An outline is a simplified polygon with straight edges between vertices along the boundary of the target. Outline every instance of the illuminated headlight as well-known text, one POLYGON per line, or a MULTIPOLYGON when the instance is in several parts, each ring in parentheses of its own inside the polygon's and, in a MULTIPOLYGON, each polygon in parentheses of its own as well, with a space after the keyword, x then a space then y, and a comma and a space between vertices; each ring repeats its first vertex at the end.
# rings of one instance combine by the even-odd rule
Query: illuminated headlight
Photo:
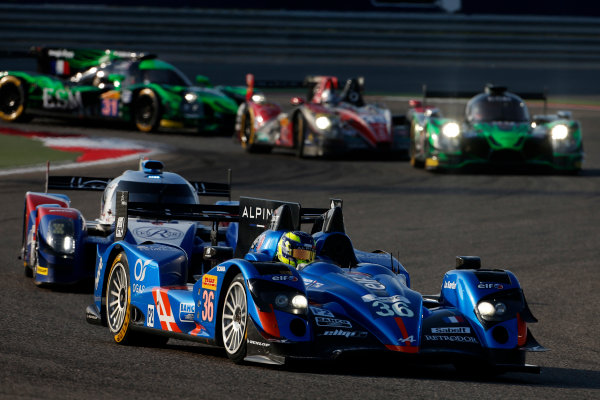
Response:
POLYGON ((457 137, 460 133, 460 128, 458 124, 454 122, 450 122, 445 124, 442 128, 442 132, 445 136, 449 138, 453 138, 457 137))
POLYGON ((185 100, 189 103, 192 103, 196 101, 198 97, 197 94, 189 92, 184 95, 185 100))
POLYGON ((294 308, 302 309, 306 309, 308 305, 308 303, 307 299, 304 295, 296 294, 292 299, 291 303, 294 308))
POLYGON ((331 121, 328 117, 324 116, 320 116, 316 118, 315 123, 316 127, 321 130, 326 130, 330 128, 332 124, 331 125, 331 121))
POLYGON ((265 95, 256 93, 252 95, 252 101, 256 103, 261 103, 265 101, 265 95))
POLYGON ((562 124, 557 124, 559 125, 554 126, 551 131, 552 138, 555 140, 563 140, 567 138, 569 131, 569 130, 567 126, 562 124))
POLYGON ((485 302, 480 302, 477 306, 478 311, 482 318, 487 319, 493 318, 496 312, 496 309, 492 303, 483 301, 485 302))
POLYGON ((47 238, 46 240, 48 245, 55 251, 62 254, 73 254, 75 250, 74 225, 72 220, 58 219, 49 222, 47 238))

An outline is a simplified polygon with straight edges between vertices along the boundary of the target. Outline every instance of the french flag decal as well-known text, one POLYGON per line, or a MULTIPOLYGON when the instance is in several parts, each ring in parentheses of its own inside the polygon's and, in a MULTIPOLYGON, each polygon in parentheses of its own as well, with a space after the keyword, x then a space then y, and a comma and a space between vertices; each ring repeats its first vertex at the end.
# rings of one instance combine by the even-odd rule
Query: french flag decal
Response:
POLYGON ((70 73, 70 66, 68 61, 62 60, 54 60, 56 61, 52 61, 52 67, 56 75, 69 75, 70 73))
POLYGON ((444 317, 444 321, 447 323, 461 323, 465 322, 465 318, 461 316, 452 316, 448 317, 444 317))

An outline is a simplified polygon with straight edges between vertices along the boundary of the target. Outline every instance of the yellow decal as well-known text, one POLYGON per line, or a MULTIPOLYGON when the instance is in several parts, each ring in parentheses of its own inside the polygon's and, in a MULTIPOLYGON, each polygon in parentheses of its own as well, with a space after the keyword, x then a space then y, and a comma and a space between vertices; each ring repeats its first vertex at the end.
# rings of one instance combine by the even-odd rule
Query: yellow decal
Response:
POLYGON ((426 160, 425 166, 428 167, 435 167, 439 166, 439 161, 438 159, 428 158, 426 160))
POLYGON ((163 118, 160 122, 160 126, 166 128, 183 128, 184 126, 185 125, 181 122, 164 119, 163 118))
POLYGON ((48 275, 48 268, 43 267, 39 266, 37 266, 36 271, 37 274, 42 275, 48 275))
POLYGON ((112 99, 119 100, 121 96, 120 92, 115 90, 110 90, 100 95, 101 98, 104 99, 112 99))
POLYGON ((205 289, 212 290, 216 290, 217 288, 218 277, 213 275, 209 275, 207 274, 203 276, 202 284, 202 288, 205 289))

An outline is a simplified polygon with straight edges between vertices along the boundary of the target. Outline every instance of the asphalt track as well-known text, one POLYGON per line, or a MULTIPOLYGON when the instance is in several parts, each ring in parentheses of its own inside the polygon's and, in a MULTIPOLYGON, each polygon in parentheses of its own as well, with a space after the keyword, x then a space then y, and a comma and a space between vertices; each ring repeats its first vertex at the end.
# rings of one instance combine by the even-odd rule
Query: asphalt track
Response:
MULTIPOLYGON (((530 326, 537 340, 552 351, 530 355, 528 362, 542 365, 542 375, 509 373, 493 379, 465 378, 448 366, 422 367, 379 363, 377 359, 348 364, 311 363, 287 369, 254 365, 236 366, 227 359, 223 351, 173 339, 165 348, 124 347, 114 344, 107 329, 85 323, 84 310, 92 301, 91 292, 81 289, 50 290, 36 287, 23 273, 22 263, 17 258, 21 244, 23 198, 26 190, 43 191, 43 172, 0 176, 0 259, 0 364, 0 398, 106 398, 254 398, 258 399, 359 398, 369 399, 412 398, 542 398, 547 399, 600 398, 599 284, 600 190, 600 140, 598 111, 574 110, 574 117, 583 121, 586 155, 584 170, 580 176, 513 174, 434 174, 412 168, 408 162, 388 160, 301 160, 282 151, 263 156, 246 154, 229 138, 167 133, 149 135, 113 128, 37 119, 21 128, 145 140, 167 144, 171 150, 160 156, 168 168, 194 180, 225 180, 227 167, 233 169, 233 195, 295 200, 306 206, 326 206, 330 197, 343 197, 346 226, 355 246, 364 250, 383 249, 397 253, 411 275, 413 288, 424 293, 437 293, 445 271, 452 268, 456 255, 480 255, 484 266, 510 269, 519 277, 531 309, 540 322, 530 326)), ((114 176, 136 164, 130 161, 120 164, 61 170, 60 174, 114 176)), ((82 210, 87 218, 96 218, 99 208, 99 193, 72 193, 73 206, 82 210)), ((394 108, 401 109, 404 103, 387 102, 394 108)))

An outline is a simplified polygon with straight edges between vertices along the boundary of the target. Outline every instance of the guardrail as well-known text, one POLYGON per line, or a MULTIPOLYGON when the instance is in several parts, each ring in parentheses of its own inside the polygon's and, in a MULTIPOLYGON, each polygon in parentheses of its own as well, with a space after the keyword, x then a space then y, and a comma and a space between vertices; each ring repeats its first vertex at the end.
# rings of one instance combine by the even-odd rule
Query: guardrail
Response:
POLYGON ((172 59, 264 59, 275 56, 278 61, 318 60, 326 62, 341 62, 399 64, 455 63, 470 64, 482 63, 503 65, 525 63, 557 67, 600 66, 600 18, 501 16, 475 16, 428 13, 423 14, 246 10, 182 9, 135 7, 0 4, 0 52, 21 51, 35 45, 105 48, 159 53, 172 59))

